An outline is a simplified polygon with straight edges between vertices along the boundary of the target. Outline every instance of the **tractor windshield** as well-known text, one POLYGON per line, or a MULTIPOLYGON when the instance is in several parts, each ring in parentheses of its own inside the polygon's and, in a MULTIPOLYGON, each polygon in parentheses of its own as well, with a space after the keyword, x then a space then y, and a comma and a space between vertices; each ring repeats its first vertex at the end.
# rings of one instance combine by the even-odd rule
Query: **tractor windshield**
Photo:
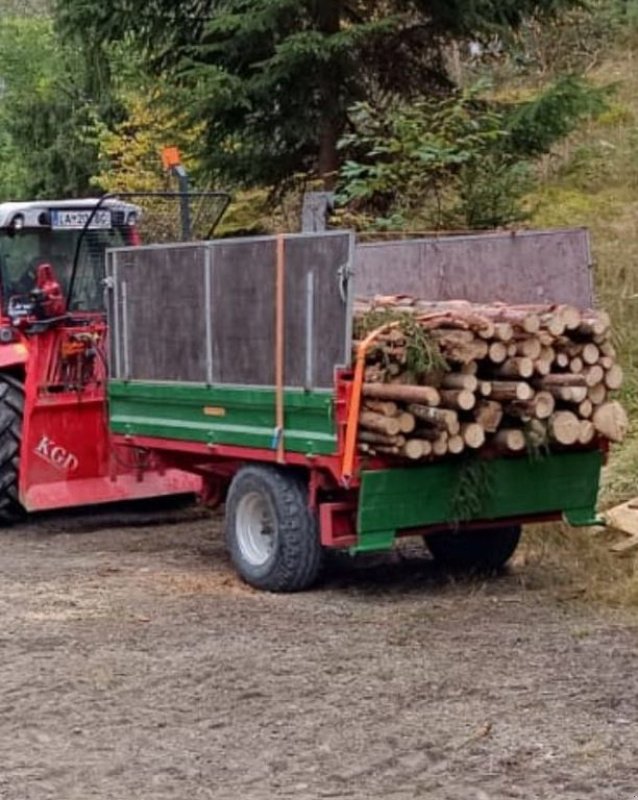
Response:
MULTIPOLYGON (((66 296, 77 248, 82 231, 78 230, 54 230, 46 228, 31 229, 27 228, 17 231, 0 230, 0 277, 2 285, 2 301, 5 311, 10 297, 27 294, 34 289, 37 267, 44 263, 50 264, 66 296)), ((114 229, 106 230, 90 230, 83 235, 72 301, 70 310, 96 311, 103 309, 103 285, 105 254, 107 248, 125 246, 130 229, 114 229)))

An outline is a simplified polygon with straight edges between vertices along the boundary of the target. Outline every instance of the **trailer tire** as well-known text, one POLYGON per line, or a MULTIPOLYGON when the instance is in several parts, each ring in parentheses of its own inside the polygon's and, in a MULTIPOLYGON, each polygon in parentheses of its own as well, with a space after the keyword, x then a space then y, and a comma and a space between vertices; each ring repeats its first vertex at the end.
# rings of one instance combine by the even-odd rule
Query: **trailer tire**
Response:
POLYGON ((0 525, 9 525, 19 521, 24 517, 25 512, 19 501, 19 469, 21 436, 24 405, 24 393, 22 381, 11 375, 0 373, 0 525))
POLYGON ((483 571, 496 571, 502 568, 513 555, 520 541, 522 530, 520 524, 500 527, 470 530, 452 531, 427 535, 424 538, 425 543, 436 562, 453 569, 483 571))
POLYGON ((309 506, 307 481, 294 471, 265 466, 250 465, 241 469, 231 483, 226 503, 225 535, 232 562, 243 579, 253 587, 273 592, 293 592, 307 589, 315 583, 321 571, 323 551, 321 546, 316 515, 309 506))

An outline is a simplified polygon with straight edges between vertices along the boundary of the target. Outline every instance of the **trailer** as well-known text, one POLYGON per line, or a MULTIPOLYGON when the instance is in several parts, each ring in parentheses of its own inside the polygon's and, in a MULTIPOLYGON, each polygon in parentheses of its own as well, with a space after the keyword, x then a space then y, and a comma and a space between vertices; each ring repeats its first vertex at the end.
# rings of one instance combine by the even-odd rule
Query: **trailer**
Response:
POLYGON ((514 553, 523 524, 563 519, 576 526, 597 524, 596 505, 605 447, 601 443, 566 452, 559 449, 538 457, 493 457, 482 462, 485 479, 478 503, 459 508, 459 488, 468 459, 405 466, 387 458, 363 456, 355 445, 362 385, 352 356, 354 296, 408 292, 439 300, 465 298, 474 302, 570 303, 587 309, 594 304, 588 233, 581 229, 431 237, 364 244, 345 231, 116 249, 106 255, 110 349, 109 411, 111 431, 117 443, 170 468, 201 476, 207 504, 225 504, 225 535, 232 560, 242 578, 258 589, 292 592, 310 587, 319 576, 325 551, 369 552, 389 550, 400 536, 422 534, 434 557, 448 563, 494 568, 502 566, 514 553))

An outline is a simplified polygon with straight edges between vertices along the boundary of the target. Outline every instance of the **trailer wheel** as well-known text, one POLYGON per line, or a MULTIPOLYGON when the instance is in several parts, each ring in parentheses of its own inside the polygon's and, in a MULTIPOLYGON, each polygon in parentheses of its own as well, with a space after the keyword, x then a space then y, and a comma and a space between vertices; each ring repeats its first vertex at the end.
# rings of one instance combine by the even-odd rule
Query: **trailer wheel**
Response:
POLYGON ((522 528, 517 525, 475 530, 465 530, 431 534, 424 537, 425 544, 436 561, 447 567, 463 570, 495 571, 503 567, 515 552, 520 540, 522 528))
POLYGON ((17 522, 23 517, 25 512, 19 501, 19 465, 20 447, 24 402, 24 392, 22 382, 18 379, 10 375, 0 373, 0 524, 8 525, 17 522))
POLYGON ((231 484, 227 498, 225 527, 227 544, 234 565, 243 579, 254 587, 274 592, 292 592, 308 588, 317 580, 322 564, 322 552, 316 516, 309 507, 307 483, 293 472, 272 467, 247 466, 237 473, 231 484))

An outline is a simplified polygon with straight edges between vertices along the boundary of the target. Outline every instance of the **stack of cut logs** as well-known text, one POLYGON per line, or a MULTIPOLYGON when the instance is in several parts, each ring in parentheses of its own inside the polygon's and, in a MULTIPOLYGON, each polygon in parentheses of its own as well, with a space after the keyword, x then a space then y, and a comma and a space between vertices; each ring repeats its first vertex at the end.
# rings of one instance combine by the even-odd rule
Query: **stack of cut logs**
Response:
POLYGON ((624 377, 611 341, 610 320, 606 313, 563 305, 515 306, 500 304, 479 305, 461 301, 434 303, 403 296, 380 297, 355 301, 355 324, 360 340, 376 319, 389 320, 367 351, 358 443, 361 454, 399 457, 415 461, 459 454, 467 449, 517 454, 530 446, 568 447, 594 447, 599 439, 621 442, 629 426, 622 405, 610 399, 610 393, 620 388, 624 377), (410 331, 416 324, 440 358, 418 375, 410 364, 410 331))

